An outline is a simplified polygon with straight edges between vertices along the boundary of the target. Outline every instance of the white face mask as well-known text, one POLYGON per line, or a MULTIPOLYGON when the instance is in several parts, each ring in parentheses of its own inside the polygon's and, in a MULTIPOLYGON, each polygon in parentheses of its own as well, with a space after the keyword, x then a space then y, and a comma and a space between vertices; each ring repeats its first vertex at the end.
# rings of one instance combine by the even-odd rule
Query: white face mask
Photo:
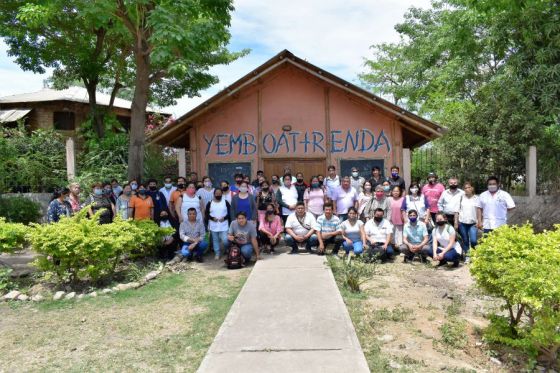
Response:
POLYGON ((352 176, 355 178, 357 178, 359 175, 359 173, 357 172, 352 172, 352 176))
POLYGON ((170 189, 172 188, 172 184, 170 183, 165 183, 164 185, 166 189, 170 189))
POLYGON ((418 189, 416 188, 411 188, 410 191, 412 194, 416 194, 418 191, 418 189))
POLYGON ((498 186, 496 185, 488 185, 488 191, 491 192, 496 192, 498 190, 498 186))
POLYGON ((242 193, 246 193, 248 190, 248 188, 244 186, 240 187, 239 186, 239 191, 242 193))

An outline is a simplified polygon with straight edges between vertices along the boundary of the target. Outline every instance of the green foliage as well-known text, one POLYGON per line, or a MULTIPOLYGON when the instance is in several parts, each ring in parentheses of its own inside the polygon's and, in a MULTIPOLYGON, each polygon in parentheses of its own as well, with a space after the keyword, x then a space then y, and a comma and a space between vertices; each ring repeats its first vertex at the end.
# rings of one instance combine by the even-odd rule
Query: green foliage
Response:
POLYGON ((8 223, 4 218, 0 217, 0 253, 10 253, 22 249, 25 243, 26 234, 29 228, 19 223, 8 223))
POLYGON ((442 345, 447 352, 452 352, 448 350, 455 349, 461 349, 465 347, 467 343, 466 322, 454 317, 449 317, 439 328, 441 335, 441 339, 432 341, 436 345, 442 345))
POLYGON ((376 263, 366 263, 360 259, 351 260, 349 256, 348 260, 338 260, 331 258, 328 259, 329 266, 332 268, 333 274, 346 288, 352 292, 357 293, 361 291, 361 285, 370 279, 376 273, 376 263))
POLYGON ((65 144, 61 136, 53 130, 38 130, 28 133, 22 126, 13 129, 5 128, 0 128, 0 192, 10 192, 22 187, 25 191, 38 192, 45 192, 66 184, 65 144))
POLYGON ((139 255, 146 255, 161 242, 163 236, 170 233, 168 229, 159 228, 152 222, 140 222, 124 221, 117 217, 112 224, 98 224, 100 212, 92 219, 86 218, 86 208, 71 218, 62 218, 58 223, 45 225, 35 225, 30 235, 33 248, 40 256, 35 263, 41 270, 54 272, 59 280, 75 282, 79 280, 88 280, 95 282, 113 274, 116 266, 122 256, 139 255))
POLYGON ((5 293, 3 292, 12 290, 14 284, 11 280, 11 279, 10 275, 13 270, 9 268, 0 267, 0 294, 5 293))
POLYGON ((40 208, 40 204, 24 197, 18 196, 11 196, 9 197, 0 197, 0 218, 3 217, 8 222, 28 224, 31 223, 38 222, 42 215, 40 208))
POLYGON ((509 317, 493 316, 492 325, 487 331, 486 338, 492 341, 507 344, 514 347, 521 348, 533 358, 539 357, 550 364, 558 361, 558 353, 560 346, 560 275, 560 225, 556 225, 556 230, 535 234, 531 225, 527 225, 519 227, 502 226, 484 238, 472 255, 471 273, 481 288, 487 293, 505 301, 509 317))

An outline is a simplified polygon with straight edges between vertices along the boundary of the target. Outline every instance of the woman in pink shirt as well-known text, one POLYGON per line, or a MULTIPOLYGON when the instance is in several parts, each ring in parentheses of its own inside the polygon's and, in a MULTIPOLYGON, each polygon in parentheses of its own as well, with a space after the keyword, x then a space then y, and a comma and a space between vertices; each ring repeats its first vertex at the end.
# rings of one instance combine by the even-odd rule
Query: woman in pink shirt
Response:
POLYGON ((324 190, 321 186, 318 177, 314 176, 311 179, 310 187, 305 190, 303 197, 306 211, 311 212, 316 218, 323 214, 323 209, 326 197, 326 194, 324 190))
POLYGON ((430 214, 431 214, 432 222, 435 222, 435 216, 438 211, 438 202, 441 195, 445 190, 445 188, 443 184, 437 182, 437 176, 434 172, 430 172, 427 178, 429 183, 422 187, 421 194, 425 196, 425 197, 428 202, 430 214))
POLYGON ((399 186, 394 186, 391 191, 391 195, 388 199, 390 204, 389 219, 394 228, 393 231, 393 238, 395 247, 399 247, 403 242, 403 228, 405 220, 405 212, 401 209, 404 197, 403 196, 403 192, 399 186))
POLYGON ((275 205, 271 203, 268 203, 264 219, 259 226, 258 235, 260 243, 263 248, 264 252, 270 253, 274 253, 274 247, 279 243, 280 237, 284 229, 282 220, 279 216, 275 214, 275 205))

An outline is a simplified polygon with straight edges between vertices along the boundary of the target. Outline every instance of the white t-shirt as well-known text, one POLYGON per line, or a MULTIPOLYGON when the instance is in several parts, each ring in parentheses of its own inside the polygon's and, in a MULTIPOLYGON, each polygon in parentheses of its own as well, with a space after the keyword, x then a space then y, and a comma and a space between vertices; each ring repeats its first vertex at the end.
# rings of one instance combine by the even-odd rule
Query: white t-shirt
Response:
POLYGON ((332 194, 337 187, 340 186, 340 179, 338 175, 336 175, 334 179, 332 179, 328 176, 324 178, 324 185, 326 186, 327 190, 327 196, 332 199, 333 199, 332 194))
POLYGON ((296 235, 301 236, 305 235, 312 229, 316 226, 316 220, 312 213, 306 212, 304 217, 301 219, 304 225, 304 226, 299 222, 295 212, 289 215, 286 221, 285 228, 291 228, 296 235))
MULTIPOLYGON (((298 199, 298 194, 297 190, 294 185, 291 185, 290 188, 283 186, 279 188, 280 192, 282 196, 282 200, 285 204, 290 205, 294 205, 297 203, 298 199)), ((282 215, 289 215, 293 213, 293 211, 285 207, 282 207, 282 215)))
POLYGON ((336 202, 337 214, 347 214, 349 208, 354 206, 354 205, 357 200, 357 194, 354 188, 350 187, 346 191, 342 186, 338 186, 332 193, 331 198, 336 202))
POLYGON ((389 221, 389 220, 384 218, 381 223, 377 224, 373 219, 368 220, 364 227, 366 237, 371 239, 375 242, 386 242, 389 234, 392 234, 393 230, 393 225, 389 221))
POLYGON ((448 215, 452 215, 456 213, 459 209, 459 202, 462 195, 464 195, 464 191, 458 188, 453 194, 450 189, 445 190, 441 195, 438 201, 438 209, 448 215))
POLYGON ((475 195, 469 198, 465 195, 463 195, 459 205, 459 222, 465 224, 473 224, 477 222, 477 207, 479 204, 479 197, 475 195))
POLYGON ((227 209, 226 202, 223 198, 220 202, 212 201, 210 202, 210 206, 209 211, 210 217, 217 218, 217 219, 224 218, 224 221, 220 222, 216 222, 210 219, 208 223, 208 231, 221 232, 228 231, 229 226, 228 228, 227 209))
POLYGON ((361 241, 361 238, 360 229, 364 224, 361 220, 357 220, 355 224, 351 225, 349 221, 345 220, 340 226, 340 228, 344 235, 354 242, 361 241))
POLYGON ((477 207, 482 208, 483 222, 483 229, 495 229, 507 223, 507 210, 515 207, 515 204, 510 194, 500 189, 493 195, 488 191, 483 192, 479 197, 477 207))
MULTIPOLYGON (((445 248, 449 244, 451 235, 455 233, 455 240, 457 238, 456 233, 454 229, 451 225, 447 224, 441 228, 437 225, 432 232, 432 239, 437 241, 439 247, 445 248)), ((454 248, 457 252, 457 253, 461 254, 461 249, 460 245, 457 240, 455 242, 454 248)))

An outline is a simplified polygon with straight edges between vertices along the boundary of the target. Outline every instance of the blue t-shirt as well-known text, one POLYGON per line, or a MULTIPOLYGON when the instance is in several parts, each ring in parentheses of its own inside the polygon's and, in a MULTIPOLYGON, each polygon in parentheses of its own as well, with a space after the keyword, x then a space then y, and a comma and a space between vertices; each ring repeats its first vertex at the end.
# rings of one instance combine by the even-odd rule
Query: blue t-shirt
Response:
POLYGON ((409 242, 413 244, 418 244, 422 242, 424 237, 428 235, 426 225, 422 222, 418 221, 415 226, 409 222, 404 225, 403 236, 406 237, 409 242))
POLYGON ((247 219, 251 219, 252 215, 252 213, 250 205, 250 200, 251 196, 248 196, 248 198, 242 199, 243 198, 238 198, 236 215, 240 212, 245 212, 247 217, 247 219))

